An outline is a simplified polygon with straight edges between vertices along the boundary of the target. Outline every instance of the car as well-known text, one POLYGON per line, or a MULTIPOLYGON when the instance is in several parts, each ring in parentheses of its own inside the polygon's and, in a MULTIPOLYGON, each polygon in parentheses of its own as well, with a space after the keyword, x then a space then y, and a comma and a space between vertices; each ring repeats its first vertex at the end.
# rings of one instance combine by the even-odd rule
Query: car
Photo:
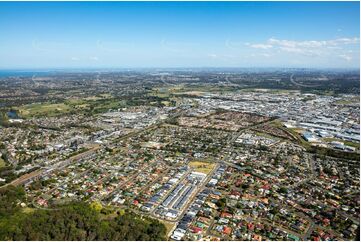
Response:
POLYGON ((186 230, 179 228, 177 228, 177 230, 176 228, 174 232, 179 232, 177 233, 185 234, 186 232, 186 230))
POLYGON ((142 206, 141 210, 146 211, 150 211, 150 207, 142 206))
POLYGON ((173 235, 172 234, 171 239, 178 241, 179 241, 183 238, 178 235, 173 235))

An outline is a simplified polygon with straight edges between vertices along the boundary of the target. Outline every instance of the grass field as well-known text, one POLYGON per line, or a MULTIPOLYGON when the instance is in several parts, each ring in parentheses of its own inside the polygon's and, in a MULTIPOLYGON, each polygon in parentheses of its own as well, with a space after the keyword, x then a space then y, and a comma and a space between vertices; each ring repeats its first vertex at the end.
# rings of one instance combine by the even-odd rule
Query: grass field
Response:
POLYGON ((341 105, 345 105, 358 104, 360 102, 360 98, 358 97, 351 97, 353 98, 349 98, 345 100, 339 100, 334 103, 341 105))
POLYGON ((170 97, 172 95, 190 95, 197 96, 202 95, 208 93, 223 92, 236 91, 234 88, 230 87, 211 86, 207 85, 187 86, 183 85, 185 84, 181 84, 179 85, 175 85, 170 87, 154 88, 150 94, 152 96, 156 96, 164 98, 170 97))
POLYGON ((45 103, 41 104, 33 104, 25 105, 19 108, 19 113, 21 117, 45 116, 57 116, 62 114, 67 113, 71 110, 70 106, 64 103, 58 103, 54 104, 48 103, 45 103))
POLYGON ((264 137, 270 139, 274 139, 277 138, 269 134, 260 132, 256 132, 254 133, 258 136, 264 137))
POLYGON ((0 157, 0 168, 4 167, 6 165, 4 160, 0 157))
POLYGON ((303 129, 295 128, 285 128, 285 130, 287 130, 291 133, 296 137, 297 137, 297 139, 300 145, 307 149, 309 149, 311 146, 312 145, 308 142, 303 138, 302 138, 301 134, 304 130, 303 129))
POLYGON ((168 101, 162 101, 161 103, 165 105, 166 106, 170 106, 170 102, 168 101))
POLYGON ((335 138, 324 138, 323 141, 328 142, 336 141, 339 142, 343 142, 345 145, 357 148, 358 149, 360 148, 360 144, 358 143, 344 140, 335 138))
POLYGON ((286 94, 291 93, 300 92, 299 90, 295 90, 279 89, 270 89, 254 88, 244 88, 246 89, 241 89, 240 92, 246 92, 244 93, 251 92, 261 92, 265 93, 280 94, 286 94))
POLYGON ((157 96, 163 98, 168 97, 172 94, 180 90, 185 86, 183 85, 178 85, 176 86, 168 87, 154 88, 150 94, 152 96, 157 96))
POLYGON ((19 116, 23 118, 38 117, 50 117, 59 116, 70 113, 88 112, 91 111, 96 113, 109 111, 107 110, 112 109, 117 109, 126 106, 126 101, 113 98, 92 96, 87 98, 79 99, 69 99, 63 102, 59 103, 39 103, 23 105, 18 108, 18 112, 19 116))
POLYGON ((30 214, 34 212, 35 210, 35 208, 26 207, 22 209, 22 212, 26 214, 30 214))
POLYGON ((196 172, 200 172, 203 173, 208 174, 212 171, 216 164, 214 163, 209 162, 205 161, 191 161, 189 164, 189 166, 193 168, 196 172))
POLYGON ((167 234, 167 235, 170 234, 170 233, 174 228, 176 224, 172 222, 169 222, 161 220, 159 221, 164 224, 166 228, 167 234))

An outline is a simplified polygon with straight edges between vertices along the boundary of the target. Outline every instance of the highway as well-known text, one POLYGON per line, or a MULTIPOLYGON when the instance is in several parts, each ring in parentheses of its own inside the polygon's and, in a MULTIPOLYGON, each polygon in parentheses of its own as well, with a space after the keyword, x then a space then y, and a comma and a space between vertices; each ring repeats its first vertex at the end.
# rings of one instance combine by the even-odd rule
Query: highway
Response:
POLYGON ((298 83, 293 79, 294 75, 293 73, 290 77, 290 81, 294 84, 298 86, 305 87, 316 87, 320 85, 307 85, 298 83))

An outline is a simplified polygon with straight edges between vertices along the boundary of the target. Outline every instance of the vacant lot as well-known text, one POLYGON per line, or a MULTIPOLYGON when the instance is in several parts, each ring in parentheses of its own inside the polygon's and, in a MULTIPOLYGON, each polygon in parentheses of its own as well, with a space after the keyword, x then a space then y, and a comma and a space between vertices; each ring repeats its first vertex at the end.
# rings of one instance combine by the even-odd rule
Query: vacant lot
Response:
POLYGON ((209 162, 205 161, 193 161, 189 163, 189 166, 193 168, 196 172, 200 172, 203 173, 208 174, 212 171, 216 164, 214 163, 209 162))
POLYGON ((175 223, 162 220, 159 221, 164 224, 166 228, 166 234, 169 235, 170 235, 170 234, 173 230, 176 224, 175 223))

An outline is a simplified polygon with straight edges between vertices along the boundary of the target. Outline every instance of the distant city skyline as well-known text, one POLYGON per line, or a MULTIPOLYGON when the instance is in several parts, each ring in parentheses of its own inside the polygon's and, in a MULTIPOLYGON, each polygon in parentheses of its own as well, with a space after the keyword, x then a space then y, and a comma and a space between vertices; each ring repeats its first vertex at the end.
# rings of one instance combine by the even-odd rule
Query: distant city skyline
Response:
POLYGON ((0 2, 0 69, 55 68, 167 68, 186 67, 190 68, 209 67, 227 67, 260 68, 264 67, 291 68, 359 68, 360 42, 360 2, 0 2))

